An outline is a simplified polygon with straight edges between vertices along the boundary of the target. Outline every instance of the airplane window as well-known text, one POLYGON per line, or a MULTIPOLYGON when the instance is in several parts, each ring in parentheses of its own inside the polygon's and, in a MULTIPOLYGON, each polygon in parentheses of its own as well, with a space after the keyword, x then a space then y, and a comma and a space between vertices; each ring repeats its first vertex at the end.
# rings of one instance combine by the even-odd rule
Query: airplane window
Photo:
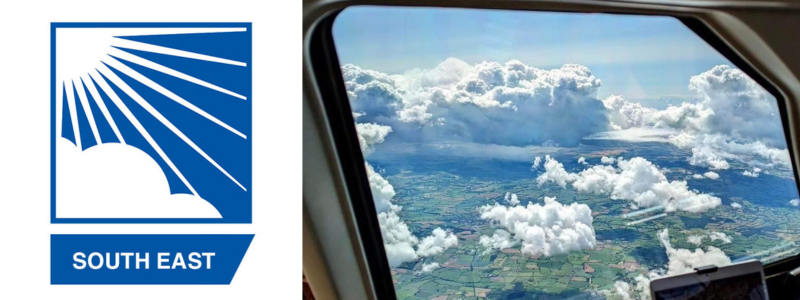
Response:
POLYGON ((777 99, 673 17, 518 11, 360 6, 346 9, 335 19, 333 34, 384 243, 398 299, 530 299, 587 298, 636 299, 649 297, 649 281, 658 277, 682 273, 710 263, 719 266, 755 258, 767 263, 797 254, 800 235, 800 201, 777 99))

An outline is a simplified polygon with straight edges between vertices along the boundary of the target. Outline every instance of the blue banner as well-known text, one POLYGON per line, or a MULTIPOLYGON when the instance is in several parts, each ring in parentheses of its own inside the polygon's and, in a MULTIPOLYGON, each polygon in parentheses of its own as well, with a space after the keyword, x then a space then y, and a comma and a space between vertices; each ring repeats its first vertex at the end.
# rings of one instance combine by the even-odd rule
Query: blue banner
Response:
POLYGON ((252 240, 255 235, 51 235, 51 284, 230 284, 252 240))

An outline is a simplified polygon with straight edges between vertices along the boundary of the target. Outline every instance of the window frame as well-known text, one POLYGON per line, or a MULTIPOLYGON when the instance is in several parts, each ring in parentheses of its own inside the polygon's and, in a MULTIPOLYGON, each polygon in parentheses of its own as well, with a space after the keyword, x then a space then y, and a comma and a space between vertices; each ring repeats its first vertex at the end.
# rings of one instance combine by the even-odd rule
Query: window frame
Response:
MULTIPOLYGON (((511 1, 484 2, 480 1, 465 1, 461 3, 448 3, 445 7, 436 1, 415 0, 404 2, 382 0, 365 3, 340 3, 331 7, 311 26, 310 33, 304 45, 304 52, 309 58, 310 66, 314 73, 309 75, 316 85, 322 105, 322 109, 335 150, 335 158, 341 171, 354 221, 376 299, 397 299, 390 268, 384 247, 378 219, 364 164, 365 160, 358 141, 354 118, 346 90, 332 32, 333 25, 339 14, 349 7, 360 6, 451 8, 464 8, 542 12, 591 13, 662 16, 675 18, 776 98, 796 186, 800 194, 800 184, 786 101, 783 93, 740 55, 727 43, 697 14, 667 10, 650 11, 644 8, 619 6, 614 3, 577 5, 573 3, 551 3, 546 8, 532 7, 520 8, 519 2, 511 1)), ((779 283, 789 271, 800 266, 800 254, 764 265, 764 272, 769 286, 771 282, 779 283)), ((777 297, 779 292, 770 292, 777 297)))

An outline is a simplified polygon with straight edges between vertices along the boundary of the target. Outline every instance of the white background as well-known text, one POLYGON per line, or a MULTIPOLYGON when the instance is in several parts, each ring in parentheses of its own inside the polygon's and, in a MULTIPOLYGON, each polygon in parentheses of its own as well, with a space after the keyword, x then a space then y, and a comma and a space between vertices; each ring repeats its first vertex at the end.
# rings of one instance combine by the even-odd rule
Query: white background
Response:
POLYGON ((301 288, 301 117, 301 1, 166 1, 67 1, 3 1, 0 13, 0 299, 299 299, 301 288), (81 224, 50 224, 50 22, 253 22, 253 224, 166 225, 150 224, 85 225, 81 224), (49 276, 50 234, 68 234, 182 233, 201 234, 254 233, 255 238, 230 286, 51 286, 49 276))

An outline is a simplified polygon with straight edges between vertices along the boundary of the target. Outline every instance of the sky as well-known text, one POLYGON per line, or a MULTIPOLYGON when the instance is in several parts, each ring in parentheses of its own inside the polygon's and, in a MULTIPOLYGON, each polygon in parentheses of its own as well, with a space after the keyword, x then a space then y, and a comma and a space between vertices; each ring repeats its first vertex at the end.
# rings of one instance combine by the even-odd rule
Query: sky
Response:
POLYGON ((667 96, 692 96, 687 86, 690 77, 710 69, 717 65, 731 63, 673 17, 520 11, 432 8, 383 7, 361 6, 348 8, 337 17, 333 30, 337 51, 342 65, 350 63, 363 68, 390 74, 401 74, 412 69, 431 69, 449 57, 455 57, 472 64, 488 61, 504 63, 515 58, 530 66, 545 69, 557 68, 566 63, 576 63, 589 67, 594 75, 602 80, 602 87, 598 92, 598 97, 621 94, 632 100, 657 98, 667 96))

